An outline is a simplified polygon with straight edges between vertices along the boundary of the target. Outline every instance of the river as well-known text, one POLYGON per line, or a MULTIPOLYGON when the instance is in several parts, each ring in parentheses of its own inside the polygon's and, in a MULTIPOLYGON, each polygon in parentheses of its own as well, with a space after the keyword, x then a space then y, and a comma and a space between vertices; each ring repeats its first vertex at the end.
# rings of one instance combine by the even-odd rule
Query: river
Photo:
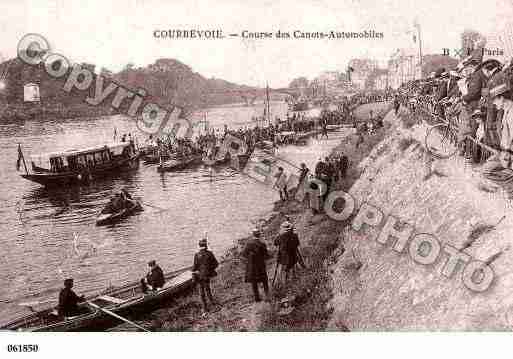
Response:
MULTIPOLYGON (((17 147, 20 142, 25 155, 83 147, 112 141, 114 128, 120 133, 132 132, 141 140, 145 137, 137 130, 133 121, 122 116, 52 121, 26 121, 0 124, 0 221, 2 258, 0 265, 0 324, 27 311, 19 302, 56 299, 64 278, 74 277, 76 293, 88 295, 105 289, 107 285, 118 285, 139 279, 146 273, 148 260, 155 259, 166 272, 191 265, 193 255, 197 250, 197 243, 207 232, 210 248, 220 258, 237 238, 248 235, 258 219, 269 215, 279 195, 268 187, 227 167, 216 169, 211 180, 207 168, 201 166, 178 172, 159 174, 155 165, 141 165, 138 171, 97 182, 89 186, 48 190, 37 184, 22 179, 16 171, 17 147), (95 218, 112 194, 126 186, 132 194, 145 202, 144 211, 112 226, 95 227, 95 218)), ((330 140, 310 140, 308 145, 303 147, 289 146, 280 148, 279 155, 295 163, 305 162, 311 169, 320 155, 328 153, 345 133, 330 134, 330 140)), ((221 128, 225 123, 231 127, 246 126, 251 117, 262 113, 263 103, 251 107, 232 105, 208 109, 207 117, 210 126, 221 128)), ((286 112, 285 103, 272 104, 272 115, 283 116, 286 112)))

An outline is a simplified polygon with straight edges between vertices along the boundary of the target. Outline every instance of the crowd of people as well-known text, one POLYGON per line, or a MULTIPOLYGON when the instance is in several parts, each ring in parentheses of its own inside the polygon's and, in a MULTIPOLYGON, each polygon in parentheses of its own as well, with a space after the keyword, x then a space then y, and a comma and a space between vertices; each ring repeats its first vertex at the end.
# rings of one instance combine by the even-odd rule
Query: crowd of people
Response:
POLYGON ((287 113, 285 120, 275 117, 275 121, 263 126, 254 118, 255 125, 236 128, 230 128, 225 124, 223 129, 217 128, 208 128, 191 138, 165 136, 154 139, 151 135, 146 144, 145 153, 149 153, 166 159, 172 155, 180 158, 195 155, 214 157, 228 134, 239 139, 244 143, 247 153, 251 153, 256 146, 265 142, 275 147, 286 144, 299 143, 298 138, 300 134, 311 132, 318 132, 327 137, 327 126, 340 124, 352 121, 352 111, 342 110, 332 110, 324 109, 318 117, 307 117, 304 112, 287 113))
POLYGON ((396 100, 413 112, 420 107, 432 114, 437 120, 454 122, 458 130, 457 142, 460 155, 464 155, 470 162, 479 163, 486 159, 481 172, 485 178, 503 184, 506 190, 513 196, 513 185, 512 187, 513 170, 511 153, 513 149, 513 93, 512 88, 513 78, 513 68, 512 63, 503 63, 496 59, 490 58, 483 62, 482 51, 476 50, 465 58, 453 69, 440 68, 424 80, 416 80, 403 85, 399 90, 396 100), (490 152, 491 156, 483 156, 484 151, 490 152))

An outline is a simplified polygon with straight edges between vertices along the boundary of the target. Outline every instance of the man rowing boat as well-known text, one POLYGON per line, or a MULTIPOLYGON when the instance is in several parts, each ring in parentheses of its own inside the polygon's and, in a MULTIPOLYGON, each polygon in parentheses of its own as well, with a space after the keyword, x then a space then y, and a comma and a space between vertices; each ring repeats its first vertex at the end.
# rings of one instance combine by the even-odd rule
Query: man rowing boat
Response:
POLYGON ((131 207, 136 202, 132 198, 127 189, 123 188, 120 192, 115 194, 114 196, 107 205, 102 211, 102 214, 106 214, 119 212, 123 209, 131 207))
POLYGON ((84 296, 77 296, 75 292, 72 290, 73 284, 73 279, 69 278, 64 280, 64 288, 60 291, 59 298, 58 312, 59 316, 64 317, 69 317, 79 315, 83 313, 77 304, 80 302, 86 301, 84 296))

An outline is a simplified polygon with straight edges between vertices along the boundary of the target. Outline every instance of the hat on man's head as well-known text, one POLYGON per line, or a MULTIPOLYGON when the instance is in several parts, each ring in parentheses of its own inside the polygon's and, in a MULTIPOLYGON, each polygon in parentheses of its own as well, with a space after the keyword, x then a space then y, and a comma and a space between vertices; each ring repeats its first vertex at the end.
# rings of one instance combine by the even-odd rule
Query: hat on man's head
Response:
POLYGON ((253 236, 258 237, 262 236, 260 235, 262 234, 260 229, 256 228, 252 231, 253 236))
POLYGON ((484 116, 486 114, 482 112, 481 109, 477 108, 479 109, 474 110, 474 111, 471 116, 473 118, 479 117, 479 118, 484 116))
POLYGON ((495 68, 499 68, 499 70, 501 70, 503 66, 501 62, 496 59, 489 59, 480 64, 479 68, 486 68, 487 70, 491 70, 495 68))
POLYGON ((198 243, 200 247, 207 247, 207 240, 206 238, 202 238, 198 243))
POLYGON ((156 265, 156 261, 155 260, 151 260, 148 262, 148 266, 152 266, 156 265))
POLYGON ((437 69, 435 72, 434 77, 436 78, 440 78, 443 73, 445 72, 445 68, 442 67, 442 68, 437 69))
POLYGON ((292 227, 291 223, 290 222, 286 220, 287 221, 285 221, 281 224, 281 228, 284 229, 291 229, 292 227))
POLYGON ((64 286, 68 286, 72 284, 73 284, 74 281, 73 278, 68 278, 64 280, 64 286))

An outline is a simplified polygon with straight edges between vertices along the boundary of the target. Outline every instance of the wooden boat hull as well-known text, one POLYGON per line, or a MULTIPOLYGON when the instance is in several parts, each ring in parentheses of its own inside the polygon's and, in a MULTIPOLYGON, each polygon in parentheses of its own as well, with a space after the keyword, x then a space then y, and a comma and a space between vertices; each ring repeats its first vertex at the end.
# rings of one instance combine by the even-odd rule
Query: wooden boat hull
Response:
POLYGON ((195 156, 190 157, 184 160, 177 160, 175 159, 167 161, 161 164, 157 167, 157 171, 160 172, 165 172, 181 170, 193 165, 197 164, 199 160, 199 157, 195 156))
POLYGON ((97 226, 107 225, 116 223, 134 213, 139 212, 143 210, 142 205, 136 201, 130 208, 126 208, 118 212, 111 214, 100 214, 95 222, 97 226))
POLYGON ((209 166, 213 166, 224 165, 230 163, 231 158, 228 153, 223 159, 212 159, 205 157, 204 156, 201 160, 204 165, 209 166))
POLYGON ((26 174, 22 174, 21 176, 26 179, 48 187, 53 186, 70 185, 91 183, 90 182, 96 179, 108 177, 118 174, 120 172, 135 170, 139 168, 139 155, 137 154, 131 157, 119 160, 116 162, 103 167, 98 167, 91 169, 89 173, 76 171, 60 173, 46 172, 38 172, 26 174))
MULTIPOLYGON (((90 301, 110 311, 122 316, 129 316, 151 310, 161 305, 170 299, 184 294, 194 286, 192 272, 186 270, 177 275, 176 272, 166 275, 166 283, 164 288, 152 293, 146 294, 138 293, 132 297, 120 303, 108 305, 100 305, 106 301, 101 298, 110 298, 123 293, 139 290, 139 282, 132 283, 121 288, 107 292, 102 295, 88 299, 90 301)), ((49 316, 49 314, 54 308, 50 308, 18 319, 3 326, 0 329, 9 330, 37 332, 49 332, 53 331, 57 332, 74 331, 97 331, 107 329, 122 322, 100 310, 95 310, 90 313, 81 315, 52 323, 37 325, 39 321, 43 321, 42 317, 49 316)))
MULTIPOLYGON (((150 154, 146 154, 142 156, 142 157, 144 164, 158 164, 160 161, 160 157, 158 154, 152 153, 150 154)), ((164 160, 165 161, 170 159, 170 156, 168 155, 162 155, 162 160, 164 160)))

